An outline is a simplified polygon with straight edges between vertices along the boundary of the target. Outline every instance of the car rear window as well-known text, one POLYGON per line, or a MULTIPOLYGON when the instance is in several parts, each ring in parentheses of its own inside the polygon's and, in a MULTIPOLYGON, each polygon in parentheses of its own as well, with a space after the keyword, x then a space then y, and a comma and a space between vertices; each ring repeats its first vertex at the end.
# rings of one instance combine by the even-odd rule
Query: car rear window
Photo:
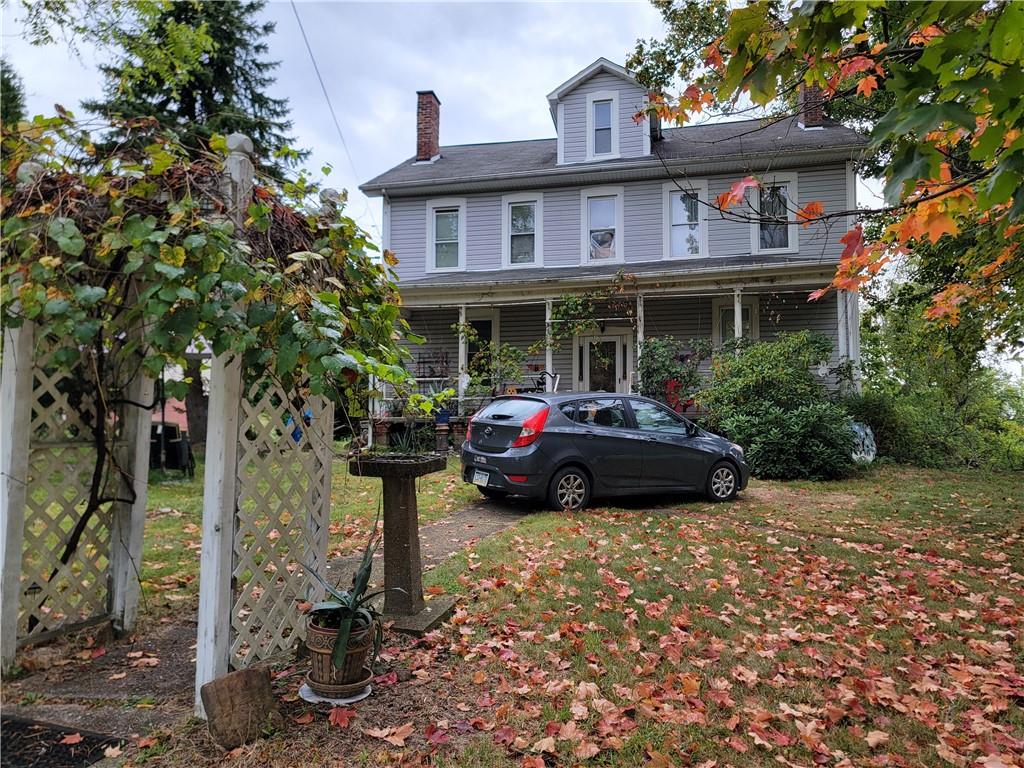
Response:
POLYGON ((484 418, 499 421, 522 421, 537 413, 545 407, 545 403, 536 400, 519 398, 495 400, 478 413, 477 418, 484 418))

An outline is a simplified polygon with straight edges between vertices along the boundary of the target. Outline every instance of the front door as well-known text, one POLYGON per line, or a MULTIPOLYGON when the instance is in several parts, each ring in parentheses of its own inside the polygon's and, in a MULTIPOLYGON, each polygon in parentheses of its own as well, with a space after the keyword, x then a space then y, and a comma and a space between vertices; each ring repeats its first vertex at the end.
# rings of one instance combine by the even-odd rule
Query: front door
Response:
POLYGON ((628 392, 627 374, 628 356, 627 336, 623 335, 584 336, 581 345, 581 358, 580 363, 584 391, 628 392))

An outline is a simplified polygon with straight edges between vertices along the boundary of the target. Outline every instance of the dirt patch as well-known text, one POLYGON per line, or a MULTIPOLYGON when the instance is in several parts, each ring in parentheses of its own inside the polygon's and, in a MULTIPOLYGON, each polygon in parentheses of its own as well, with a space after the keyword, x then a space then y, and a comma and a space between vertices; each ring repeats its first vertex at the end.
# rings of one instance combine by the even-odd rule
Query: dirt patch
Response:
POLYGON ((741 504, 754 504, 790 508, 807 508, 811 506, 821 510, 853 510, 859 503, 859 498, 855 494, 787 487, 771 483, 756 483, 740 494, 736 503, 741 504))

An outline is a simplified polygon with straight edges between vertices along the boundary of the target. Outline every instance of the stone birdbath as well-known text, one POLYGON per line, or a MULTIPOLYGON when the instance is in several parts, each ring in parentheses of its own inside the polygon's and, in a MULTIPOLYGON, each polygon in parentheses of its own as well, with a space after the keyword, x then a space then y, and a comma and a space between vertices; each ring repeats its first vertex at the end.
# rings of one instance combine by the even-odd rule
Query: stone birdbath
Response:
POLYGON ((438 597, 427 603, 423 595, 417 500, 415 478, 443 470, 447 464, 446 457, 438 455, 389 455, 385 456, 357 456, 349 461, 349 472, 354 476, 381 477, 383 485, 383 536, 385 588, 384 618, 398 631, 419 635, 429 632, 448 616, 454 606, 454 598, 438 597))

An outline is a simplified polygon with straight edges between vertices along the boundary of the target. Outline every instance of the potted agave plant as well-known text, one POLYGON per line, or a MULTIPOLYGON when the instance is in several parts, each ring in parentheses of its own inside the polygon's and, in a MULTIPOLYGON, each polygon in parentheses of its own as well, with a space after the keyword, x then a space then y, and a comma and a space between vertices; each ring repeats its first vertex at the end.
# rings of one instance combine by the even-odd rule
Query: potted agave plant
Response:
POLYGON ((311 657, 311 667, 307 680, 309 687, 315 694, 327 698, 341 698, 354 695, 364 690, 372 675, 372 667, 379 653, 383 632, 380 615, 371 601, 388 590, 367 591, 371 575, 373 556, 380 543, 376 524, 364 549, 360 564, 354 575, 351 588, 343 590, 331 585, 318 573, 307 566, 307 570, 327 591, 329 598, 315 604, 308 612, 306 645, 311 657))

